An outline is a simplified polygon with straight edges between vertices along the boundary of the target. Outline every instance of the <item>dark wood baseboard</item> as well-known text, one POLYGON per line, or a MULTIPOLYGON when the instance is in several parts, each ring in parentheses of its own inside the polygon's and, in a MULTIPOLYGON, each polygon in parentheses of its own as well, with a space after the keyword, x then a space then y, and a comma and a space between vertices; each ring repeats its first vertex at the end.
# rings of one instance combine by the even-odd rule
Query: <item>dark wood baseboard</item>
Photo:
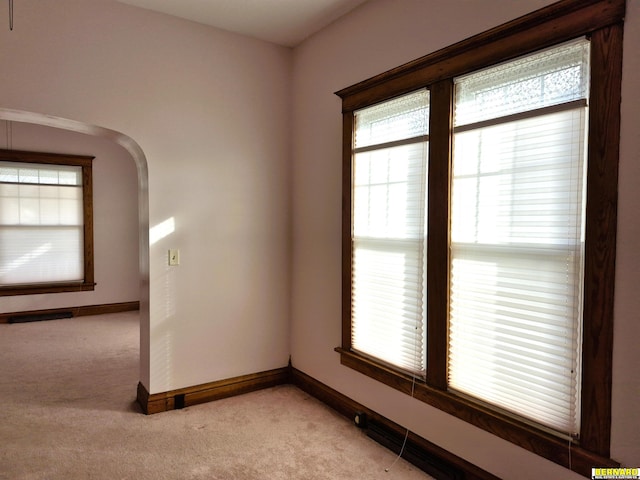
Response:
MULTIPOLYGON (((498 480, 500 479, 411 432, 407 433, 403 427, 369 409, 293 367, 289 364, 288 366, 272 370, 155 394, 150 394, 142 383, 138 383, 136 400, 144 413, 149 415, 217 400, 285 384, 292 384, 324 403, 352 421, 357 415, 366 420, 366 425, 360 425, 370 437, 398 454, 402 449, 402 457, 438 480, 498 480), (404 436, 407 435, 407 441, 403 450, 404 436)), ((70 313, 72 317, 139 310, 139 301, 100 305, 6 313, 0 313, 0 323, 8 323, 11 318, 20 316, 55 315, 70 313)))
POLYGON ((127 302, 93 305, 62 308, 38 310, 4 313, 0 313, 0 323, 10 323, 11 318, 30 317, 35 317, 39 316, 43 317, 70 314, 66 316, 78 317, 81 316, 105 314, 118 313, 122 312, 139 310, 140 306, 139 300, 138 301, 127 302))
POLYGON ((364 429, 367 435, 393 451, 400 453, 406 435, 407 441, 401 456, 422 470, 439 480, 443 479, 452 480, 499 480, 497 477, 411 432, 407 433, 406 429, 338 392, 296 369, 291 368, 291 383, 331 407, 338 412, 351 420, 355 420, 356 414, 361 419, 359 426, 364 429))
POLYGON ((358 426, 363 429, 368 436, 396 453, 402 452, 402 457, 438 480, 499 480, 497 477, 439 447, 431 442, 411 432, 407 433, 404 428, 289 365, 282 368, 155 394, 150 394, 142 383, 137 384, 137 401, 146 415, 154 414, 239 395, 283 384, 292 384, 351 420, 358 415, 361 420, 358 426), (406 435, 407 441, 402 449, 406 435))
POLYGON ((144 385, 138 383, 137 400, 145 414, 153 414, 181 408, 239 395, 266 388, 290 383, 290 366, 281 368, 237 377, 161 393, 149 394, 144 385))

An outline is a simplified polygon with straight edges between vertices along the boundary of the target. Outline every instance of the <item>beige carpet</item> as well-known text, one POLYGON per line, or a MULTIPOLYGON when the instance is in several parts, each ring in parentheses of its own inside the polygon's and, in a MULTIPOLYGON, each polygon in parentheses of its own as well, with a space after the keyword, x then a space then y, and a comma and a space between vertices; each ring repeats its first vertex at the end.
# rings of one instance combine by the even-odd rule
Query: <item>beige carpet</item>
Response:
POLYGON ((110 479, 204 479, 208 480, 281 479, 427 479, 431 478, 403 460, 396 461, 396 456, 367 437, 349 421, 295 387, 282 386, 210 403, 150 416, 142 415, 134 400, 138 378, 138 313, 117 314, 20 324, 0 324, 0 480, 110 479))

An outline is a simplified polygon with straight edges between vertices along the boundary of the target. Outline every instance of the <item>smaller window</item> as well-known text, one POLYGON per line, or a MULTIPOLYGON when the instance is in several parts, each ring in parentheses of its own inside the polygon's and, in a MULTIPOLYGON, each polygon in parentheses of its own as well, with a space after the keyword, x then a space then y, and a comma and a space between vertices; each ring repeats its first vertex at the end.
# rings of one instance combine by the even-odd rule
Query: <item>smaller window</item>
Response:
POLYGON ((94 288, 93 268, 92 197, 92 173, 91 168, 93 157, 0 150, 0 295, 12 295, 90 290, 94 288))

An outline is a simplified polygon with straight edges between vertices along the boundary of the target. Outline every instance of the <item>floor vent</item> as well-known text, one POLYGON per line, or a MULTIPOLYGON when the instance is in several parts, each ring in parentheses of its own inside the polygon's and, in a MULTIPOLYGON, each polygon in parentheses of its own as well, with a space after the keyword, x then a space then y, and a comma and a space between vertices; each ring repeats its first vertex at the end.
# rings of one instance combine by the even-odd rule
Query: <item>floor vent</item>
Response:
MULTIPOLYGON (((431 454, 409 439, 408 439, 402 454, 403 458, 433 477, 438 480, 464 480, 466 476, 464 472, 442 459, 431 454)), ((396 453, 400 453, 405 438, 404 434, 400 434, 380 423, 370 420, 367 422, 366 433, 369 437, 396 453)))
POLYGON ((9 317, 8 323, 12 324, 17 323, 23 323, 41 321, 54 320, 74 317, 71 311, 62 311, 60 312, 46 313, 32 314, 20 315, 9 317))
POLYGON ((176 409, 176 410, 185 408, 185 394, 176 394, 174 398, 174 409, 176 409))

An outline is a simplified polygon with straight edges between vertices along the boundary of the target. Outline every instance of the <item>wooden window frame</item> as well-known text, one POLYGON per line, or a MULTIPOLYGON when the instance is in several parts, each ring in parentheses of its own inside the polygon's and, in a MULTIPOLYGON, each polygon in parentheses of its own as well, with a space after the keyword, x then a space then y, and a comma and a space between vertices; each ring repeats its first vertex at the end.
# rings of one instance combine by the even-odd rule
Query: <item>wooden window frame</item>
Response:
POLYGON ((70 165, 82 167, 83 205, 83 239, 84 277, 83 281, 63 282, 54 282, 0 286, 0 296, 9 296, 35 294, 90 291, 95 289, 94 273, 93 209, 92 161, 96 157, 90 156, 8 150, 0 150, 0 161, 20 162, 25 163, 57 165, 70 165))
POLYGON ((342 101, 343 127, 342 259, 342 346, 337 348, 342 364, 578 473, 589 477, 594 466, 619 466, 610 456, 614 286, 617 212, 623 22, 625 11, 625 0, 563 0, 507 23, 337 92, 342 101), (453 78, 583 36, 591 38, 591 92, 589 102, 589 122, 583 329, 581 429, 579 440, 569 442, 534 424, 517 419, 447 390, 447 345, 448 323, 450 173, 452 140, 453 78), (354 111, 424 87, 431 90, 431 118, 447 118, 448 122, 430 122, 428 226, 439 225, 436 229, 429 229, 427 282, 429 286, 427 364, 426 381, 415 381, 413 377, 389 368, 353 351, 351 347, 351 272, 352 246, 351 231, 352 141, 354 133, 354 111))

